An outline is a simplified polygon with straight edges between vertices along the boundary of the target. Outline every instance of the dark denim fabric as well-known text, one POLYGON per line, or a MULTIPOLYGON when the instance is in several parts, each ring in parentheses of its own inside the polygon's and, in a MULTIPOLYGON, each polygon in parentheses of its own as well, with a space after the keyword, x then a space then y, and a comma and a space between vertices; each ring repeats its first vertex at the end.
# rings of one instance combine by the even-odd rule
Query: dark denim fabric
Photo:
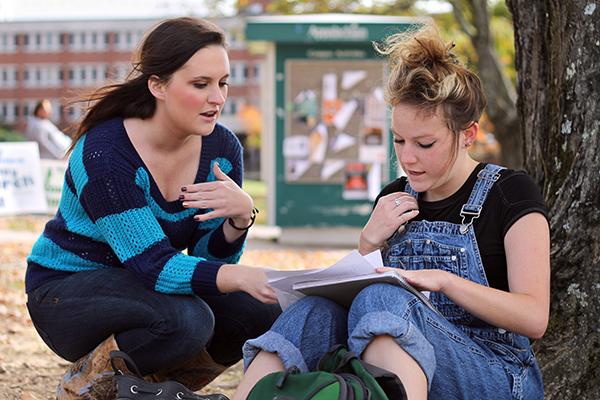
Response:
POLYGON ((106 269, 76 273, 66 278, 48 282, 29 294, 27 306, 34 325, 44 342, 59 356, 70 361, 75 361, 89 352, 110 335, 115 333, 118 346, 133 358, 143 374, 151 373, 185 360, 206 348, 216 361, 225 365, 232 365, 242 357, 241 349, 245 340, 257 336, 268 330, 281 311, 278 305, 265 305, 244 292, 205 297, 161 294, 143 286, 137 277, 125 269, 110 268, 106 269))

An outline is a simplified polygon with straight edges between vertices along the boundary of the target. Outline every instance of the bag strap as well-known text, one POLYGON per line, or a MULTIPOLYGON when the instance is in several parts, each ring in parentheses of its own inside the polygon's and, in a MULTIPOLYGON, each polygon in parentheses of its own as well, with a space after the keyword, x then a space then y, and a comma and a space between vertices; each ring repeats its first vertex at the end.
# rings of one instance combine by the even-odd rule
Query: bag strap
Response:
POLYGON ((321 371, 334 372, 339 370, 355 357, 357 356, 350 352, 341 344, 337 344, 332 347, 318 361, 316 369, 321 371), (337 353, 341 351, 345 354, 337 361, 337 353), (335 360, 335 366, 327 365, 328 364, 334 362, 335 360))
POLYGON ((131 375, 131 372, 141 379, 142 375, 137 366, 130 356, 126 353, 122 351, 115 350, 110 352, 110 360, 111 366, 115 374, 124 375, 131 375), (116 365, 118 359, 124 362, 124 368, 116 365))
POLYGON ((277 381, 276 383, 276 387, 281 390, 285 383, 285 382, 290 374, 295 374, 300 373, 300 370, 295 366, 293 366, 289 368, 285 370, 285 371, 277 381))
POLYGON ((408 398, 405 387, 397 375, 385 369, 376 366, 364 361, 365 360, 358 359, 358 361, 362 366, 377 382, 389 399, 405 400, 408 398))

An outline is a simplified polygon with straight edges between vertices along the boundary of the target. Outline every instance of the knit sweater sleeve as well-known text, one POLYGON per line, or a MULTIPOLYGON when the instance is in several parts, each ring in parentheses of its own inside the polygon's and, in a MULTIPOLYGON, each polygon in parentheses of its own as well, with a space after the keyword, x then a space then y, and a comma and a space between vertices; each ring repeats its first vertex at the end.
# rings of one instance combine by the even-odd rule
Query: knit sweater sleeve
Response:
MULTIPOLYGON (((223 218, 216 218, 199 224, 198 228, 194 234, 188 249, 189 254, 195 256, 205 258, 208 260, 230 264, 234 264, 238 262, 245 246, 247 231, 242 234, 238 239, 231 243, 226 240, 223 229, 223 225, 227 223, 227 219, 223 218)), ((225 173, 242 188, 243 176, 243 167, 242 148, 240 143, 231 131, 224 130, 218 133, 224 136, 221 141, 223 149, 220 155, 211 160, 210 165, 209 174, 205 181, 210 182, 216 180, 213 171, 214 163, 218 163, 221 170, 225 173)), ((204 212, 212 211, 209 209, 204 212)))
POLYGON ((71 157, 71 168, 79 201, 92 222, 125 267, 133 271, 145 285, 159 292, 171 294, 217 294, 216 279, 217 272, 223 263, 183 254, 172 246, 151 209, 140 187, 136 186, 135 171, 118 158, 110 156, 110 150, 93 150, 98 147, 91 143, 86 150, 85 136, 78 143, 71 157))

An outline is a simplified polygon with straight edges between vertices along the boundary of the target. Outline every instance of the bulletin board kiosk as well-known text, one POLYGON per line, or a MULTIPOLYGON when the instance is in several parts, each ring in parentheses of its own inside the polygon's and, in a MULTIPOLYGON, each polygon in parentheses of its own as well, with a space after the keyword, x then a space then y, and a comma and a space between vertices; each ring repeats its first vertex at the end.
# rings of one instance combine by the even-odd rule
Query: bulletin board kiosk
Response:
POLYGON ((282 227, 281 240, 294 241, 294 236, 304 243, 326 240, 330 244, 350 242, 356 243, 356 233, 368 220, 374 199, 386 182, 397 175, 388 125, 388 109, 384 101, 385 61, 373 48, 372 41, 380 41, 391 34, 413 28, 424 21, 413 18, 344 14, 321 14, 297 16, 264 16, 247 18, 246 37, 248 41, 259 41, 266 54, 266 64, 262 74, 261 110, 263 114, 262 178, 268 183, 269 224, 282 227), (321 240, 317 232, 326 233, 321 240))

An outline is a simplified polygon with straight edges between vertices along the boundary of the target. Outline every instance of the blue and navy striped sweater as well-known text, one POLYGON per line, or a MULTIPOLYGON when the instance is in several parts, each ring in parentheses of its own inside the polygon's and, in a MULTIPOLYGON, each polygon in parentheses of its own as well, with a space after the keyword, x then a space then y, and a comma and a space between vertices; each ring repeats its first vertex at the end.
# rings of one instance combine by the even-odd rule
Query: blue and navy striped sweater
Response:
MULTIPOLYGON (((118 118, 101 123, 86 133, 77 143, 70 157, 58 211, 45 227, 44 232, 35 244, 27 260, 26 289, 28 293, 51 279, 59 279, 73 273, 103 268, 128 268, 147 286, 159 292, 174 294, 212 294, 219 293, 216 287, 216 275, 221 264, 238 262, 245 242, 245 234, 233 243, 227 243, 224 237, 222 218, 199 223, 193 219, 194 214, 209 210, 185 209, 179 201, 168 201, 164 199, 152 177, 128 137, 122 119, 118 118)), ((203 138, 200 161, 195 183, 216 180, 211 168, 215 161, 241 187, 243 173, 242 148, 234 133, 218 124, 211 134, 203 138)))

